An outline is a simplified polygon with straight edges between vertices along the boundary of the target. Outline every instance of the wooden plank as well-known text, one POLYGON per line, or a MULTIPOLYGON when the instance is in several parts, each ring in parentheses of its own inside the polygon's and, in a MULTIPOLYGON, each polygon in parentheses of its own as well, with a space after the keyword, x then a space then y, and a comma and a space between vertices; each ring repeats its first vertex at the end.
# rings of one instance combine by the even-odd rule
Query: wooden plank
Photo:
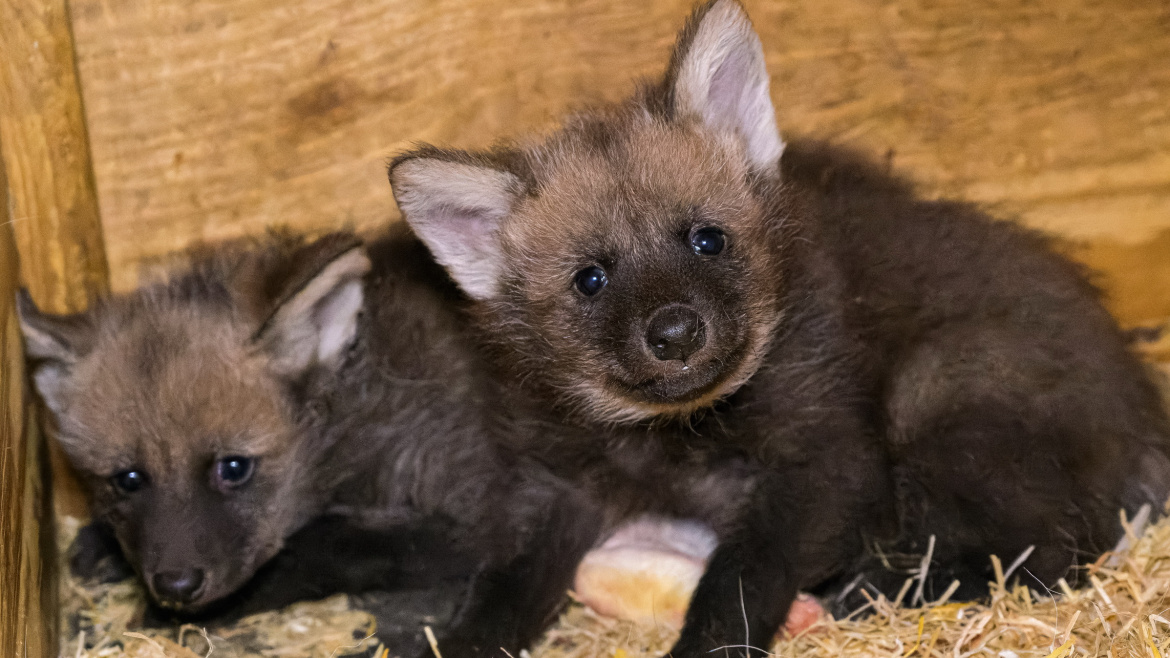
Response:
MULTIPOLYGON (((85 309, 93 298, 108 290, 108 273, 73 46, 73 39, 65 0, 0 0, 0 90, 0 153, 6 166, 10 202, 0 220, 11 223, 20 257, 21 279, 41 308, 54 312, 75 312, 85 309)), ((84 517, 88 508, 83 492, 59 448, 53 442, 50 452, 57 493, 58 511, 84 517)))
POLYGON ((78 86, 72 36, 64 0, 3 0, 0 4, 0 45, 5 55, 0 70, 0 133, 0 149, 7 167, 17 245, 21 256, 22 278, 40 307, 51 312, 73 312, 85 309, 95 296, 108 290, 108 274, 80 90, 78 86))
MULTIPOLYGON (((382 167, 386 157, 415 140, 473 146, 541 127, 573 105, 626 94, 637 77, 658 73, 692 0, 547 0, 518 3, 505 0, 315 0, 293 4, 262 0, 134 0, 125 2, 73 1, 78 53, 115 288, 134 286, 140 266, 193 243, 236 236, 277 222, 310 228, 344 223, 371 227, 394 214, 382 167)), ((1071 239, 1155 248, 1161 231, 1170 229, 1170 65, 1170 5, 1161 0, 911 1, 876 3, 866 0, 745 0, 763 39, 783 130, 827 137, 885 156, 931 193, 971 199, 1071 239)), ((1126 295, 1151 279, 1170 291, 1170 252, 1147 272, 1105 258, 1107 284, 1126 295)), ((1170 294, 1115 305, 1127 321, 1170 315, 1170 294)))
MULTIPOLYGON (((14 306, 18 270, 12 225, 0 221, 0 656, 48 658, 56 654, 56 600, 52 570, 56 562, 50 493, 45 487, 47 475, 43 470, 43 449, 27 411, 21 337, 14 306)), ((0 162, 0 208, 7 207, 8 199, 0 162)))

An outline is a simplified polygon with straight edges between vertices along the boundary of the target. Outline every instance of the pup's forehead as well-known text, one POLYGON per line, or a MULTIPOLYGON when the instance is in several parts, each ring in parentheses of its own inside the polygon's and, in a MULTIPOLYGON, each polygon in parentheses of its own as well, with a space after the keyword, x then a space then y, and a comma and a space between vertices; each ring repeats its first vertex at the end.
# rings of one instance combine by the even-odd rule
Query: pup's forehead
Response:
MULTIPOLYGON (((747 170, 738 141, 702 130, 685 122, 669 124, 649 117, 639 120, 614 121, 609 125, 613 133, 602 138, 571 129, 551 139, 534 154, 537 192, 522 203, 518 216, 504 229, 516 243, 551 253, 582 242, 605 241, 617 248, 633 247, 648 236, 663 230, 673 231, 680 218, 694 208, 727 209, 746 203, 750 195, 747 170)), ((592 125, 593 132, 603 129, 592 125)))
POLYGON ((184 456, 219 451, 255 453, 268 449, 263 443, 280 432, 286 422, 283 401, 274 381, 265 374, 262 360, 247 349, 246 336, 230 324, 197 315, 159 314, 133 319, 103 333, 94 350, 75 367, 72 399, 69 417, 76 427, 62 429, 83 435, 70 438, 90 444, 90 458, 97 462, 134 458, 159 463, 181 462, 184 456), (245 447, 232 442, 253 441, 245 447))
POLYGON ((94 348, 84 360, 78 375, 107 378, 124 391, 136 389, 154 394, 167 393, 167 387, 182 379, 194 380, 211 378, 234 380, 243 375, 242 367, 246 365, 248 332, 227 314, 213 312, 198 308, 174 307, 123 314, 100 324, 94 348))

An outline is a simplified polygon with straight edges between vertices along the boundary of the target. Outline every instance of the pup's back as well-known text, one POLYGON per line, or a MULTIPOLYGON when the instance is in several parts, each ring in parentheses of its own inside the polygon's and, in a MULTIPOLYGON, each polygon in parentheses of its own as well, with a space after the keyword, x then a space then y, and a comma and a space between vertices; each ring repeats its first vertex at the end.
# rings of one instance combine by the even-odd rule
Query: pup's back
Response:
POLYGON ((916 199, 906 185, 848 152, 812 142, 791 143, 782 162, 785 180, 809 206, 805 229, 842 278, 840 300, 850 332, 859 337, 874 397, 885 419, 884 441, 893 457, 900 539, 888 548, 893 552, 921 553, 926 536, 939 538, 940 562, 954 566, 968 550, 970 573, 959 567, 936 578, 959 577, 974 595, 985 574, 987 547, 1013 557, 1036 545, 1029 568, 1047 583, 1062 575, 1069 564, 1089 560, 1111 547, 1118 537, 1117 511, 1149 504, 1159 509, 1170 493, 1169 431, 1159 394, 1081 268, 1057 255, 1047 239, 1015 224, 991 219, 971 205, 916 199))

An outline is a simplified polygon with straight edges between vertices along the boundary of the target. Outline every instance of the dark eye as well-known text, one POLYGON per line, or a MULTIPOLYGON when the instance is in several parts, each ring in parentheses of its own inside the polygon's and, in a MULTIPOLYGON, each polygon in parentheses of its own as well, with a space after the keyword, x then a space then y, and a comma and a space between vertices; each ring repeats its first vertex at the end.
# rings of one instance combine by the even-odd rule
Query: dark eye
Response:
POLYGON ((219 460, 216 466, 216 476, 221 483, 230 487, 239 486, 243 484, 253 475, 255 460, 251 458, 239 456, 230 456, 219 460))
POLYGON ((599 292, 607 285, 608 281, 606 273, 601 267, 595 266, 590 266, 577 272, 574 279, 576 288, 586 296, 591 296, 595 295, 599 292))
POLYGON ((116 488, 125 493, 132 493, 137 491, 148 484, 149 479, 145 472, 137 470, 127 470, 114 475, 112 481, 116 488))
POLYGON ((703 227, 692 232, 689 239, 692 250, 697 254, 701 256, 715 256, 723 251, 725 244, 725 235, 721 229, 714 227, 703 227))

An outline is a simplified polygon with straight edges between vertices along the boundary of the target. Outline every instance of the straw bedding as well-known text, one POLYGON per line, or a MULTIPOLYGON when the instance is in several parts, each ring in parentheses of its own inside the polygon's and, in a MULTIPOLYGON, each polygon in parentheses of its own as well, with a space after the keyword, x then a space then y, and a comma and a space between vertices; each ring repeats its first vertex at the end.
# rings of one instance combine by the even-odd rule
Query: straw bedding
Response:
MULTIPOLYGON (((899 598, 875 598, 847 619, 824 618, 798 636, 776 640, 769 649, 776 656, 808 655, 911 658, 986 656, 1001 658, 1078 658, 1084 656, 1116 658, 1170 658, 1170 517, 1149 524, 1142 518, 1122 518, 1127 533, 1117 549, 1084 568, 1084 587, 1074 590, 1062 582, 1055 591, 1045 591, 1012 564, 1018 556, 991 557, 998 578, 989 584, 989 599, 979 603, 950 601, 947 596, 919 607, 909 607, 917 582, 908 580, 899 598)), ((80 658, 232 658, 248 655, 287 658, 339 658, 346 655, 385 658, 395 655, 376 641, 374 617, 353 607, 344 594, 246 618, 223 627, 174 626, 166 628, 136 628, 145 607, 145 596, 134 580, 93 586, 76 580, 62 567, 61 656, 80 658)), ((531 652, 531 658, 636 658, 659 655, 671 646, 675 632, 667 628, 605 618, 574 602, 531 652)), ((61 546, 68 546, 80 523, 73 518, 60 523, 61 546)), ((1170 347, 1170 338, 1151 345, 1151 352, 1170 347)))
MULTIPOLYGON (((770 650, 779 657, 804 655, 909 657, 976 656, 1068 658, 1078 656, 1170 658, 1170 518, 1142 529, 1129 522, 1125 547, 1087 567, 1087 587, 1075 591, 1065 586, 1051 592, 1028 588, 1025 576, 1017 586, 1002 577, 990 584, 990 601, 977 604, 939 600, 918 608, 903 606, 913 593, 914 580, 908 581, 902 600, 873 599, 862 612, 842 621, 825 618, 799 636, 776 641, 770 650)), ((66 576, 63 585, 63 657, 190 658, 252 656, 323 658, 360 655, 381 658, 389 653, 373 637, 373 617, 352 608, 344 595, 250 617, 230 626, 206 629, 192 626, 133 630, 145 604, 143 593, 134 580, 88 587, 66 576)), ((574 602, 532 653, 532 658, 634 658, 659 655, 673 641, 674 631, 604 618, 574 602)), ((999 574, 1011 566, 996 562, 999 574)))

